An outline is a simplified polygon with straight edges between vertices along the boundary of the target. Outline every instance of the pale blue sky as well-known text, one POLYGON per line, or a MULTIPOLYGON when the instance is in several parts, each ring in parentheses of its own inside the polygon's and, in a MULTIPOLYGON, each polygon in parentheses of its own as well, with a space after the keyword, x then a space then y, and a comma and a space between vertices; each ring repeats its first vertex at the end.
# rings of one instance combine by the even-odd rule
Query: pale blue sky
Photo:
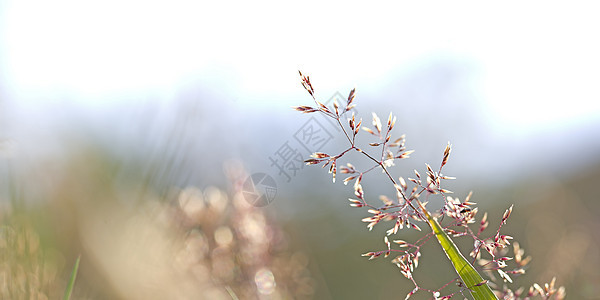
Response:
POLYGON ((293 92, 297 88, 294 70, 299 68, 320 79, 324 89, 358 85, 376 87, 379 81, 404 68, 411 68, 434 56, 446 55, 463 59, 478 73, 474 83, 494 118, 519 128, 544 127, 557 122, 572 122, 584 118, 597 118, 600 114, 600 92, 595 86, 600 78, 600 44, 595 37, 600 22, 596 16, 597 4, 590 2, 551 3, 540 1, 525 2, 511 1, 499 5, 474 1, 426 3, 371 2, 367 3, 306 1, 290 4, 273 1, 72 1, 4 1, 2 5, 2 63, 3 85, 10 98, 38 102, 48 100, 53 93, 71 96, 69 101, 88 102, 120 102, 139 94, 151 94, 161 98, 168 98, 185 82, 200 78, 228 91, 244 102, 244 95, 269 95, 279 98, 293 92))

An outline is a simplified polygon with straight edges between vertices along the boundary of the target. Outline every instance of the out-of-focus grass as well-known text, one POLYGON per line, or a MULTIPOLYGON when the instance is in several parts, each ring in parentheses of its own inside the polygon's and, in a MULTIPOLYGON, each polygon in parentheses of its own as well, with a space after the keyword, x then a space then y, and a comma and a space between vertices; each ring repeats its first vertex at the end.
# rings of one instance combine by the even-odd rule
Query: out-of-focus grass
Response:
POLYGON ((534 280, 543 279, 547 281, 554 275, 566 284, 568 299, 596 299, 600 293, 600 274, 597 267, 600 263, 600 207, 596 190, 600 176, 600 166, 596 165, 580 172, 574 176, 565 180, 555 180, 545 177, 534 179, 516 189, 513 197, 517 199, 528 199, 518 216, 519 222, 510 228, 525 237, 527 242, 523 245, 533 257, 529 276, 534 280))
POLYGON ((14 221, 2 226, 0 234, 0 251, 1 255, 0 264, 0 299, 56 299, 60 298, 60 279, 57 273, 57 259, 41 245, 39 237, 35 230, 28 224, 18 221, 14 221))
MULTIPOLYGON (((304 216, 285 222, 285 233, 268 212, 274 208, 258 209, 246 206, 235 192, 227 193, 215 188, 178 188, 166 179, 161 162, 140 160, 124 161, 97 146, 73 145, 73 150, 64 161, 55 162, 41 161, 37 170, 8 170, 2 184, 2 229, 0 239, 0 299, 58 299, 63 296, 75 260, 80 253, 82 257, 72 299, 160 299, 177 297, 181 299, 231 299, 233 294, 240 299, 259 298, 258 283, 272 298, 329 299, 387 299, 402 295, 411 289, 394 265, 381 261, 368 261, 358 255, 381 246, 382 233, 369 233, 360 221, 360 213, 348 208, 343 194, 323 205, 321 215, 304 216), (276 291, 269 288, 270 277, 275 279, 276 291)), ((534 282, 548 282, 556 275, 559 285, 565 285, 568 297, 574 299, 594 299, 599 292, 600 278, 596 269, 600 262, 600 220, 600 207, 594 192, 600 173, 600 166, 594 166, 569 179, 535 178, 517 185, 496 190, 473 187, 475 200, 489 212, 490 228, 497 223, 508 203, 515 203, 515 209, 504 231, 516 237, 533 260, 524 276, 516 278, 516 283, 527 286, 534 282)), ((424 285, 434 288, 452 279, 451 265, 437 254, 439 245, 432 244, 431 251, 424 249, 422 262, 415 274, 424 285)), ((399 232, 403 239, 410 239, 410 233, 399 232)), ((458 239, 458 247, 471 247, 458 239)), ((283 195, 276 201, 292 201, 283 195)), ((301 194, 295 201, 304 201, 301 194)))
MULTIPOLYGON (((232 295, 241 299, 256 299, 267 297, 274 299, 310 299, 314 293, 315 283, 310 274, 308 257, 302 253, 288 248, 288 236, 264 209, 253 207, 246 202, 241 195, 240 187, 246 175, 240 166, 232 165, 225 170, 231 180, 229 191, 213 187, 177 187, 166 181, 159 182, 163 165, 149 161, 123 161, 102 151, 102 147, 74 147, 67 160, 54 164, 52 174, 36 169, 37 176, 49 176, 44 185, 29 181, 27 177, 9 173, 13 181, 7 189, 22 191, 18 193, 3 192, 13 198, 3 208, 0 247, 3 258, 0 267, 0 299, 60 299, 68 288, 73 263, 80 253, 81 258, 71 299, 231 299, 232 295), (145 170, 153 170, 149 175, 145 170)), ((17 172, 24 175, 30 170, 17 172)))

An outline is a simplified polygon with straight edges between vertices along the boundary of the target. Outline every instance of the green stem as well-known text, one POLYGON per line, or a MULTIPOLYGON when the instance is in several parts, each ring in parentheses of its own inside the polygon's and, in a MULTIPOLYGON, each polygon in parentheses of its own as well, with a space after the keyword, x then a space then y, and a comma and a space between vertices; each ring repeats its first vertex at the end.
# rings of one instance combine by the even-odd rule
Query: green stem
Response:
POLYGON ((69 300, 71 297, 74 287, 75 280, 77 275, 81 256, 78 256, 72 271, 70 280, 65 292, 63 299, 65 300, 69 300))
POLYGON ((475 269, 462 254, 454 243, 443 229, 437 220, 431 216, 427 210, 423 209, 423 211, 438 241, 463 282, 470 291, 475 300, 498 299, 491 289, 488 285, 475 269))

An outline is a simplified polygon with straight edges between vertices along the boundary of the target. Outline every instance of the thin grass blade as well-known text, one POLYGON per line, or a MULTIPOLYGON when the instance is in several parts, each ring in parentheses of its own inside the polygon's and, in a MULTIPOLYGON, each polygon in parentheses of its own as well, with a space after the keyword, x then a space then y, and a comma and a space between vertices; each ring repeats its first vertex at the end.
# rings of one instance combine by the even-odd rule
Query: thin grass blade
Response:
POLYGON ((72 271, 69 283, 65 291, 65 293, 63 299, 66 300, 70 300, 73 290, 76 278, 77 275, 81 256, 79 255, 76 261, 72 271))
POLYGON ((463 282, 470 291, 475 300, 496 300, 498 299, 491 289, 481 276, 476 270, 462 254, 451 239, 442 228, 438 221, 434 218, 425 210, 425 213, 429 223, 438 241, 458 274, 463 282))

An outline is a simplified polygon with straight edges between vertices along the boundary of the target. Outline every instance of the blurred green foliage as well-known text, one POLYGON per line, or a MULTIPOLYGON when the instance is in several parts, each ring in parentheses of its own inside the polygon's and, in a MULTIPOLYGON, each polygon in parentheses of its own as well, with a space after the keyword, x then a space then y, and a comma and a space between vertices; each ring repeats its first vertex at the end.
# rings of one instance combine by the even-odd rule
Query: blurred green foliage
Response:
MULTIPOLYGON (((9 159, 4 159, 1 196, 2 230, 0 245, 2 260, 0 267, 2 298, 18 299, 39 298, 55 299, 61 296, 67 285, 73 262, 81 254, 81 265, 74 291, 73 299, 112 299, 127 298, 111 277, 122 271, 115 270, 108 272, 94 261, 87 234, 102 234, 90 229, 90 219, 109 230, 115 230, 128 219, 139 218, 140 213, 150 218, 152 226, 171 205, 173 183, 164 179, 177 172, 171 159, 156 155, 151 158, 124 159, 109 151, 108 147, 92 143, 73 144, 65 160, 46 160, 37 162, 35 169, 18 169, 9 159)), ((506 208, 513 202, 516 208, 503 231, 514 236, 533 260, 525 275, 516 278, 516 285, 528 286, 535 282, 548 282, 556 275, 559 284, 566 287, 568 297, 574 299, 594 299, 599 292, 600 276, 596 268, 600 263, 600 217, 600 208, 595 191, 600 173, 600 165, 594 165, 570 178, 562 179, 543 174, 511 185, 494 188, 473 186, 473 200, 489 213, 490 230, 494 230, 506 208)), ((276 204, 261 210, 286 233, 289 252, 301 251, 307 255, 306 271, 310 279, 312 292, 295 297, 321 299, 385 299, 402 297, 413 288, 395 266, 382 259, 369 261, 359 255, 368 251, 383 249, 384 226, 379 225, 370 233, 360 221, 364 214, 347 206, 346 192, 338 193, 334 188, 334 192, 278 196, 276 204), (277 203, 289 201, 319 207, 308 214, 285 218, 277 218, 277 203)), ((423 250, 423 256, 415 275, 423 287, 435 289, 456 277, 446 257, 440 255, 439 245, 432 240, 423 250)), ((406 240, 419 238, 412 231, 401 231, 397 234, 406 240)), ((107 234, 102 241, 107 244, 120 243, 125 241, 107 234)), ((158 241, 169 243, 174 234, 157 234, 158 241)), ((459 247, 470 250, 470 242, 459 239, 455 240, 459 247)))

